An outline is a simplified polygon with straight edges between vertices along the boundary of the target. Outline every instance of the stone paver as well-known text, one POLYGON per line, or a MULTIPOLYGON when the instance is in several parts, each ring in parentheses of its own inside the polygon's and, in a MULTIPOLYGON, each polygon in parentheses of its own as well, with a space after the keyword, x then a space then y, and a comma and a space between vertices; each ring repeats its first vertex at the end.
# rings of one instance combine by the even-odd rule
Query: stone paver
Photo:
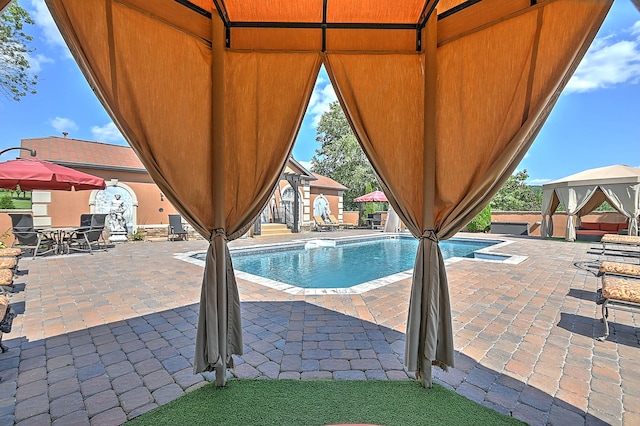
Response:
MULTIPOLYGON (((207 249, 204 240, 172 243, 124 243, 93 255, 57 256, 20 260, 19 268, 29 272, 16 277, 16 292, 11 295, 11 303, 25 305, 14 322, 14 331, 3 338, 10 350, 0 356, 0 424, 118 425, 214 380, 211 373, 193 374, 192 367, 203 268, 174 258, 173 253, 207 249)), ((595 300, 597 265, 606 258, 600 255, 596 244, 574 244, 521 237, 504 237, 513 242, 500 251, 528 257, 523 263, 513 265, 467 260, 447 265, 454 331, 455 367, 446 372, 433 368, 435 381, 477 402, 535 425, 636 424, 640 419, 640 348, 636 314, 613 310, 610 315, 611 336, 604 343, 593 339, 603 333, 595 300)), ((411 280, 405 279, 362 294, 297 296, 238 279, 243 319, 244 356, 236 357, 235 376, 247 378, 353 380, 412 380, 413 375, 403 367, 404 336, 411 280)), ((231 247, 282 242, 277 236, 231 241, 231 247)), ((634 262, 621 256, 610 256, 606 260, 634 262)), ((323 237, 349 235, 345 232, 323 233, 323 237)), ((288 239, 318 237, 307 232, 288 239)))

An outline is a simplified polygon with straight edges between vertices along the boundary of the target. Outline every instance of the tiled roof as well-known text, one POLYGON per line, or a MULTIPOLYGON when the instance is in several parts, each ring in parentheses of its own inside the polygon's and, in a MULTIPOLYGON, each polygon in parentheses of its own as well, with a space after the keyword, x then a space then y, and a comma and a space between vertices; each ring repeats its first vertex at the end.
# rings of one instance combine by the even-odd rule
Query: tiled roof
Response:
POLYGON ((341 184, 330 178, 316 173, 312 173, 317 179, 316 181, 312 181, 310 184, 311 187, 325 188, 329 188, 339 190, 347 190, 348 188, 341 184))
MULTIPOLYGON (((109 144, 63 137, 49 136, 50 137, 22 139, 21 146, 26 148, 35 149, 37 153, 36 157, 45 160, 67 164, 89 166, 97 168, 121 168, 142 171, 146 170, 130 146, 109 144)), ((310 182, 311 187, 326 188, 341 190, 349 189, 330 178, 314 173, 310 173, 318 179, 310 182)), ((293 165, 305 172, 307 171, 295 160, 291 159, 289 166, 293 165)), ((20 157, 26 157, 30 154, 25 151, 21 151, 20 157)))
MULTIPOLYGON (((115 145, 97 142, 51 136, 51 137, 23 139, 21 145, 23 147, 35 149, 37 153, 36 157, 45 160, 70 164, 78 164, 95 166, 97 168, 105 168, 115 167, 120 168, 146 170, 130 146, 115 145)), ((30 155, 25 151, 21 153, 21 157, 26 157, 30 155)))

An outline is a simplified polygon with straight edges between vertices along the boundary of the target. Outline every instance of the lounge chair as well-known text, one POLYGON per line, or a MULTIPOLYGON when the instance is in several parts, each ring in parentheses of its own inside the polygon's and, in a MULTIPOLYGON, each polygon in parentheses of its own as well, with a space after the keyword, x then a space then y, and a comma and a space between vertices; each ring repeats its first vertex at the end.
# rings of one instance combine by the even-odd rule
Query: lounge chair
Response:
POLYGON ((174 241, 176 236, 179 236, 181 239, 188 240, 188 230, 183 227, 181 215, 177 214, 170 214, 169 219, 168 240, 174 241))
POLYGON ((610 262, 604 261, 599 268, 599 275, 601 278, 601 287, 597 290, 596 303, 602 306, 602 321, 605 327, 605 334, 597 340, 605 341, 609 334, 609 328, 607 320, 609 309, 618 309, 633 312, 640 312, 640 265, 633 265, 615 262, 610 262))
MULTIPOLYGON (((606 249, 606 245, 614 245, 621 246, 636 247, 640 248, 640 236, 634 236, 614 234, 606 234, 602 236, 600 241, 602 245, 602 254, 604 254, 606 249)), ((640 255, 640 251, 638 254, 640 255)))
POLYGON ((332 224, 337 225, 343 228, 344 229, 350 229, 355 228, 355 225, 341 221, 343 222, 339 221, 338 220, 334 215, 329 215, 329 220, 330 220, 332 224))
POLYGON ((14 271, 11 269, 0 269, 0 293, 12 291, 14 283, 14 271))
POLYGON ((83 214, 80 221, 81 227, 73 231, 66 240, 68 253, 72 250, 88 252, 93 255, 93 250, 107 250, 107 245, 103 235, 105 224, 107 214, 93 214, 89 215, 83 214))
POLYGON ((337 229, 339 225, 336 225, 331 223, 327 223, 321 216, 315 214, 314 218, 316 229, 317 230, 321 231, 328 230, 337 229))
MULTIPOLYGON (((14 315, 10 308, 9 302, 8 298, 4 295, 0 295, 0 322, 4 318, 6 314, 10 315, 14 315)), ((2 342, 4 332, 0 331, 0 353, 5 353, 8 349, 2 342)))
POLYGON ((8 213, 12 220, 12 231, 15 238, 13 245, 23 249, 33 249, 33 260, 36 256, 51 252, 55 252, 57 248, 54 240, 43 231, 35 229, 32 215, 28 214, 24 214, 8 213))

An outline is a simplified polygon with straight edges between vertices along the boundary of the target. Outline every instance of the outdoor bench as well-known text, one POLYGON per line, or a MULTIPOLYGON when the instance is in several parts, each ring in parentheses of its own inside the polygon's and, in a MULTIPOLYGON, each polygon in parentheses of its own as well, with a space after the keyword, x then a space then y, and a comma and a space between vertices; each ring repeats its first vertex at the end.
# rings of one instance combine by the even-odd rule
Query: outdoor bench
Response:
POLYGON ((491 222, 490 227, 490 233, 500 234, 523 235, 529 235, 530 231, 530 224, 527 222, 491 222))
POLYGON ((599 276, 601 276, 601 287, 597 291, 596 303, 602 306, 602 321, 605 327, 605 334, 597 340, 605 341, 609 334, 609 329, 607 320, 609 308, 614 309, 618 309, 633 312, 640 312, 640 265, 633 265, 615 262, 604 261, 600 266, 599 271, 599 276))

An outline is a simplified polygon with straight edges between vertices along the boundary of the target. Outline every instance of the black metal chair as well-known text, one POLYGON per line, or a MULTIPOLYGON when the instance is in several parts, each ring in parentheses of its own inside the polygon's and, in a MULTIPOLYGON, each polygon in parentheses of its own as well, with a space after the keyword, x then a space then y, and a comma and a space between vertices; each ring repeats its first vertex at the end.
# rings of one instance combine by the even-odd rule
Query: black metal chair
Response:
POLYGON ((366 220, 370 223, 371 229, 378 229, 382 224, 382 216, 379 212, 374 214, 368 214, 368 219, 366 220))
POLYGON ((8 213, 12 221, 12 231, 15 238, 13 246, 23 249, 33 249, 33 260, 38 255, 42 255, 47 253, 57 251, 56 241, 44 232, 34 228, 33 216, 29 214, 8 213))
POLYGON ((75 230, 68 236, 67 243, 67 248, 68 252, 72 250, 77 251, 87 251, 92 254, 92 250, 107 250, 107 245, 103 233, 107 214, 90 214, 92 215, 83 214, 81 217, 81 227, 75 230))
POLYGON ((188 240, 188 230, 183 227, 181 215, 177 214, 171 214, 167 216, 169 216, 169 220, 168 239, 174 241, 176 236, 179 236, 181 239, 188 240))
POLYGON ((93 214, 81 214, 80 221, 80 228, 90 227, 91 225, 93 214))

